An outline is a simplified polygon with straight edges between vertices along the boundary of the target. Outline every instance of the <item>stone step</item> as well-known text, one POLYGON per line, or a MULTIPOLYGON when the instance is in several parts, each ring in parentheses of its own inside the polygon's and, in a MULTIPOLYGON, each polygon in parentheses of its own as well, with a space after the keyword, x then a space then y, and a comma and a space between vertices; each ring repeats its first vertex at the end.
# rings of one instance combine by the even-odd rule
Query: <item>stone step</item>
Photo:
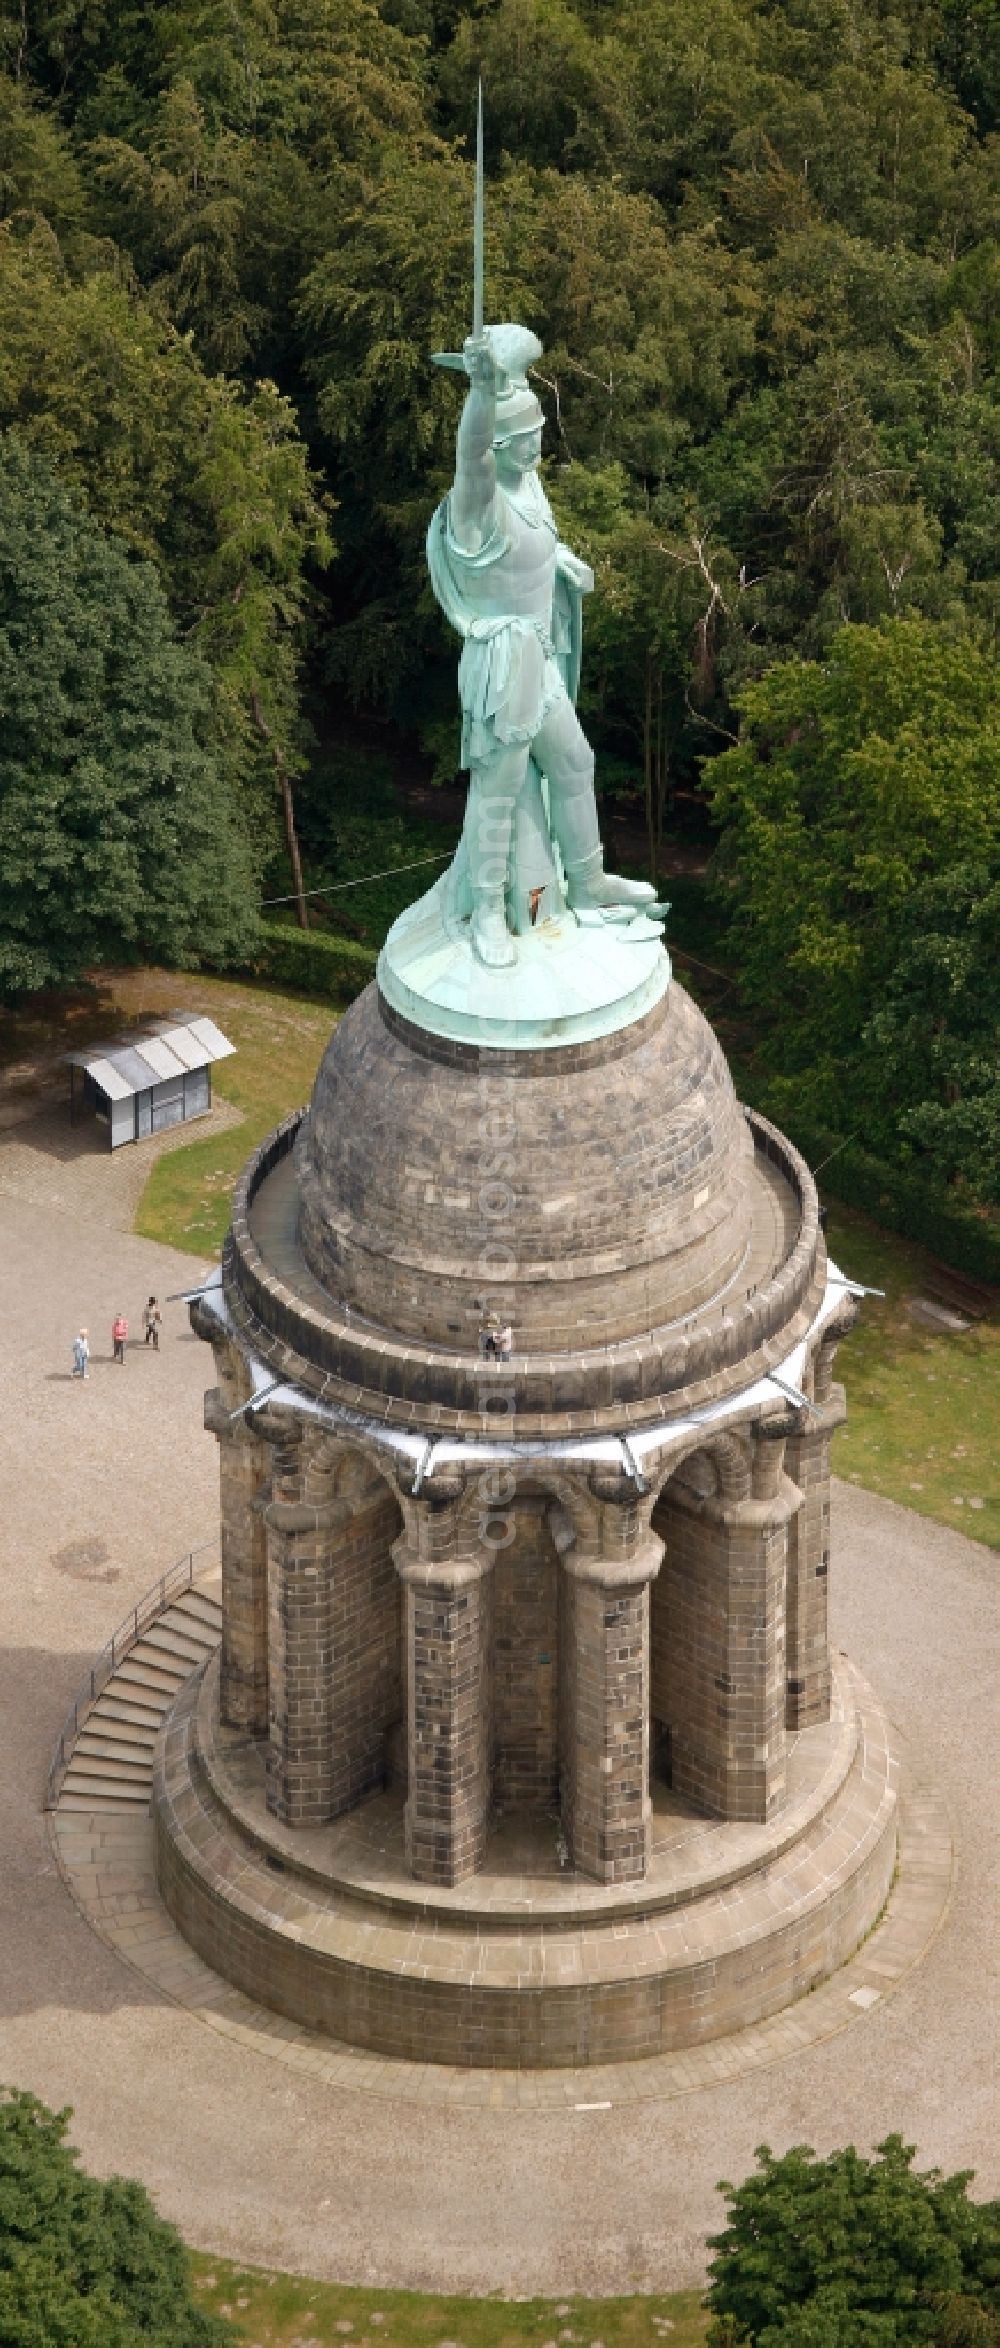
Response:
POLYGON ((79 1815, 104 1816, 115 1813, 135 1817, 138 1805, 136 1799, 130 1795, 119 1797, 116 1791, 107 1791, 102 1794, 96 1793, 92 1781, 84 1791, 74 1786, 67 1779, 59 1796, 59 1810, 79 1815))
POLYGON ((137 1719, 117 1718, 111 1709, 119 1700, 105 1691, 82 1726, 92 1729, 98 1721, 103 1722, 105 1731, 127 1743, 136 1741, 154 1743, 161 1722, 162 1715, 158 1708, 149 1708, 137 1719))
POLYGON ((110 1772, 103 1776, 93 1776, 78 1771, 75 1761, 70 1766, 60 1797, 60 1807, 98 1809, 107 1806, 126 1808, 147 1807, 149 1802, 149 1781, 139 1784, 110 1772))
POLYGON ((75 1749, 93 1749, 93 1744, 84 1745, 84 1739, 94 1740, 115 1750, 123 1759, 131 1759, 138 1763, 150 1763, 159 1731, 155 1723, 137 1724, 109 1717, 98 1708, 89 1717, 82 1730, 75 1749))
POLYGON ((179 1679, 205 1660, 207 1654, 213 1651, 212 1644, 205 1644, 168 1624, 167 1618, 162 1618, 145 1633, 133 1652, 144 1660, 161 1663, 161 1668, 173 1668, 179 1679))
POLYGON ((161 1721, 168 1698, 161 1703, 153 1699, 143 1702, 117 1693, 121 1681, 118 1674, 108 1685, 116 1691, 113 1695, 107 1691, 101 1696, 89 1717, 91 1721, 98 1715, 104 1720, 149 1729, 154 1737, 161 1721))
POLYGON ((200 1622, 217 1638, 221 1631, 221 1599, 212 1597, 203 1590, 191 1588, 175 1601, 175 1610, 181 1613, 192 1622, 200 1622))
POLYGON ((127 1724, 102 1723, 97 1713, 91 1715, 74 1748, 74 1759, 82 1753, 110 1761, 128 1763, 151 1769, 156 1731, 138 1732, 127 1724))
POLYGON ((185 1597, 168 1606, 156 1619, 155 1628, 165 1628, 191 1640, 206 1651, 212 1651, 218 1642, 220 1624, 209 1625, 185 1597))
POLYGON ((160 1717, 172 1700, 183 1674, 169 1668, 163 1657, 157 1657, 155 1664, 133 1649, 124 1663, 119 1666, 107 1686, 125 1695, 131 1690, 136 1690, 136 1700, 151 1705, 160 1717))
POLYGON ((82 1777, 96 1776, 104 1778, 111 1774, 121 1778, 122 1783, 150 1783, 152 1763, 149 1753, 138 1757, 130 1752, 111 1752, 99 1749, 105 1741, 98 1738, 88 1743, 89 1731, 85 1731, 76 1745, 70 1764, 70 1771, 82 1777))

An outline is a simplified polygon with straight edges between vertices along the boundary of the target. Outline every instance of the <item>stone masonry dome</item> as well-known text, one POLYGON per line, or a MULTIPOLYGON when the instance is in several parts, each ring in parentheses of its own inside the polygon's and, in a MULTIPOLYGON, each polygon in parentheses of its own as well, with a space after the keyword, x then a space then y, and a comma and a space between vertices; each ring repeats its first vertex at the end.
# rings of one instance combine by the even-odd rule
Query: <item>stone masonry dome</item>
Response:
POLYGON ((647 1010, 612 1033, 552 1049, 488 1049, 426 1031, 403 1016, 378 985, 368 988, 335 1029, 307 1111, 287 1121, 251 1159, 236 1189, 222 1275, 228 1311, 269 1375, 292 1376, 316 1396, 428 1434, 482 1429, 483 1313, 496 1309, 513 1332, 506 1405, 526 1438, 654 1423, 668 1410, 712 1402, 780 1364, 811 1324, 825 1289, 826 1259, 810 1172, 782 1135, 739 1105, 719 1042, 692 1000, 673 979, 647 1010))
POLYGON ((475 1347, 484 1291, 503 1282, 517 1350, 564 1352, 621 1341, 682 1321, 737 1284, 750 1253, 754 1149, 721 1049, 694 1003, 675 985, 646 1017, 618 1035, 551 1054, 505 1054, 490 1080, 473 1048, 422 1037, 368 991, 343 1019, 327 1049, 297 1149, 301 1241, 309 1267, 328 1293, 372 1325, 442 1347, 475 1347))

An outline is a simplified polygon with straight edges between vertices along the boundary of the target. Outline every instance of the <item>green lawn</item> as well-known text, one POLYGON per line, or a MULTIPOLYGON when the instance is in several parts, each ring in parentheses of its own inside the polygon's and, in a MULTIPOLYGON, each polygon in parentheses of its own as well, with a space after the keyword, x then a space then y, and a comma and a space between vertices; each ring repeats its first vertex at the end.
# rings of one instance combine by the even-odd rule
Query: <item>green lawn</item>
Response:
POLYGON ((200 2302, 232 2318, 248 2348, 572 2348, 659 2348, 694 2348, 705 2341, 708 2319, 697 2292, 594 2300, 568 2296, 559 2301, 462 2298, 332 2285, 245 2267, 199 2254, 193 2263, 200 2302))
POLYGON ((179 1006, 189 999, 214 1018, 237 1048, 234 1057, 219 1063, 213 1072, 213 1092, 243 1112, 240 1124, 208 1132, 185 1147, 166 1154, 154 1165, 139 1207, 135 1228, 143 1235, 197 1254, 216 1255, 221 1248, 229 1218, 229 1201, 234 1181, 251 1150, 289 1111, 308 1101, 316 1071, 337 1016, 330 1007, 250 985, 171 975, 171 1002, 179 1006))
POLYGON ((906 1300, 927 1293, 928 1259, 919 1247, 883 1232, 866 1218, 837 1205, 828 1215, 827 1236, 831 1252, 844 1271, 887 1290, 886 1300, 866 1299, 858 1325, 837 1354, 837 1373, 847 1387, 849 1420, 834 1446, 834 1468, 842 1476, 949 1525, 986 1544, 1000 1547, 1000 1298, 989 1317, 962 1335, 923 1329, 912 1317, 906 1300))

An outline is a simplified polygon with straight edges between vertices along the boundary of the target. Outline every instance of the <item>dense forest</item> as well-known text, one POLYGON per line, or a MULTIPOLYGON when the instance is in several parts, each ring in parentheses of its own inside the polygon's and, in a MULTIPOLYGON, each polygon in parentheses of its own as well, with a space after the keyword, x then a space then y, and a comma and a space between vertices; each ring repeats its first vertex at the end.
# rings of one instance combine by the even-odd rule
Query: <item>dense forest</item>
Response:
POLYGON ((679 805, 703 805, 719 834, 712 879, 772 1106, 840 1133, 860 1123, 885 1154, 988 1202, 1000 1199, 1000 694, 1000 7, 997 0, 323 0, 0 1, 0 985, 10 996, 131 950, 235 961, 251 949, 261 895, 284 880, 293 809, 326 876, 337 732, 359 714, 442 783, 456 779, 455 657, 424 579, 423 530, 449 475, 460 388, 428 355, 459 344, 470 320, 471 125, 478 72, 487 93, 487 315, 521 317, 542 336, 548 489, 568 536, 595 566, 582 703, 606 796, 630 808, 656 864, 679 805))

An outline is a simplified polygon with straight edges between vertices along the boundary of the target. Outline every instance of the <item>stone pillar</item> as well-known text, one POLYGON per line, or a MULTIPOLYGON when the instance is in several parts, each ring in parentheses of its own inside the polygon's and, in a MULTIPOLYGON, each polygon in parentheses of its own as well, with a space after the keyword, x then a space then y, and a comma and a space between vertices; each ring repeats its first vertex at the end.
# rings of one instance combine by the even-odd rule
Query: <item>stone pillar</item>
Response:
POLYGON ((408 1867, 417 1881, 453 1886, 477 1871, 483 1860, 491 1807, 492 1708, 490 1680, 493 1552, 483 1549, 465 1554, 440 1554, 434 1526, 421 1514, 395 1548, 396 1566, 405 1588, 407 1676, 407 1741, 408 1787, 405 1817, 405 1844, 408 1867))
POLYGON ((632 1499, 600 1506, 588 1534, 566 1549, 563 1566, 567 1579, 569 1654, 562 1822, 573 1865, 597 1881, 611 1884, 642 1880, 648 1866, 650 1829, 649 1764, 650 1680, 649 1655, 649 1583, 660 1567, 662 1548, 632 1499))
POLYGON ((266 1735, 268 1714, 267 1534, 260 1509, 269 1492, 270 1451, 252 1424, 229 1416, 249 1394, 249 1379, 242 1391, 234 1368, 220 1386, 205 1395, 205 1426, 219 1441, 222 1598, 222 1622, 220 1668, 220 1709, 222 1721, 253 1736, 266 1735))
POLYGON ((300 1427, 271 1428, 273 1451, 272 1496, 264 1511, 267 1528, 270 1680, 266 1806, 286 1824, 314 1824, 330 1819, 333 1799, 333 1689, 332 1650, 333 1566, 331 1536, 335 1510, 343 1514, 342 1504, 331 1506, 323 1480, 300 1427))
POLYGON ((830 1458, 832 1435, 847 1415, 843 1388, 830 1385, 822 1401, 816 1400, 816 1416, 799 1412, 789 1436, 785 1452, 788 1473, 802 1494, 803 1507, 789 1523, 786 1604, 786 1727, 795 1731, 829 1718, 831 1686, 828 1616, 830 1521, 830 1458))
POLYGON ((670 1735, 673 1788, 707 1814, 729 1819, 766 1820, 780 1807, 785 1795, 785 1586, 788 1528, 801 1506, 801 1495, 782 1470, 780 1441, 759 1446, 754 1465, 754 1489, 743 1498, 703 1497, 676 1481, 668 1485, 653 1519, 665 1543, 666 1648, 663 1699, 670 1735))

